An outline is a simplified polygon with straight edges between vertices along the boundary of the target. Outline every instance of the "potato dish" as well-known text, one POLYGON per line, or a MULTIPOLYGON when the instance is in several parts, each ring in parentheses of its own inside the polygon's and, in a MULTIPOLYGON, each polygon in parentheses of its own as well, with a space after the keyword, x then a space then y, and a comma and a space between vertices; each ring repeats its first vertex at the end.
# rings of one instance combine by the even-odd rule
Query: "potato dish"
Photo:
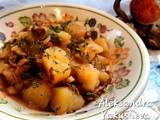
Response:
POLYGON ((33 21, 31 25, 27 25, 12 38, 12 39, 5 43, 5 45, 0 52, 0 79, 4 85, 4 90, 9 96, 17 98, 30 108, 38 110, 52 112, 55 114, 62 114, 71 113, 81 108, 87 104, 94 100, 101 95, 104 91, 104 89, 107 85, 112 83, 112 74, 114 66, 121 63, 128 57, 128 53, 129 49, 121 47, 123 46, 122 36, 118 36, 119 41, 115 42, 116 47, 108 40, 105 33, 111 31, 107 29, 107 27, 97 22, 95 18, 90 18, 84 21, 80 20, 76 17, 66 14, 60 19, 56 18, 45 21, 33 21))

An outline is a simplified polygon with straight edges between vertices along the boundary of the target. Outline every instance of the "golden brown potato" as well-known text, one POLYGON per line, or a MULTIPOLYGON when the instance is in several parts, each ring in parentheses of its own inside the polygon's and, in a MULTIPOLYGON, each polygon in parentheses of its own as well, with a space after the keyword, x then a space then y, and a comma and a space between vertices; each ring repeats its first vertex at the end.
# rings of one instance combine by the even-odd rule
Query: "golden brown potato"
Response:
POLYGON ((38 81, 33 81, 31 86, 24 90, 23 95, 23 99, 30 105, 35 107, 36 108, 41 109, 45 109, 47 106, 49 102, 51 97, 51 93, 50 89, 47 84, 43 83, 39 83, 38 81))
POLYGON ((110 77, 109 76, 106 72, 102 72, 101 70, 100 74, 99 79, 101 82, 107 82, 107 81, 110 77))
POLYGON ((139 22, 142 24, 151 24, 160 18, 160 8, 157 2, 157 0, 132 0, 130 4, 130 10, 133 17, 134 18, 139 22))
POLYGON ((15 39, 20 40, 24 38, 28 38, 26 39, 32 40, 33 39, 32 32, 30 31, 20 31, 17 35, 16 33, 15 39))
POLYGON ((104 66, 109 65, 109 63, 110 59, 102 56, 101 55, 97 55, 95 59, 93 60, 95 68, 100 69, 104 68, 104 66))
POLYGON ((109 52, 109 45, 107 43, 106 39, 103 37, 99 37, 101 38, 97 38, 95 41, 95 43, 96 43, 102 47, 103 49, 102 55, 107 56, 108 56, 109 52))
POLYGON ((52 96, 51 103, 51 107, 56 114, 61 114, 73 112, 73 111, 81 108, 81 106, 82 108, 85 102, 82 96, 76 93, 69 88, 67 87, 56 87, 58 88, 54 88, 52 92, 53 93, 52 96))
POLYGON ((78 39, 82 38, 85 34, 86 32, 86 27, 85 27, 83 22, 79 22, 75 21, 77 22, 73 22, 69 24, 68 29, 68 30, 70 34, 78 39))
POLYGON ((95 43, 95 42, 90 39, 91 40, 87 40, 85 41, 81 44, 79 45, 81 46, 79 46, 82 53, 84 53, 84 55, 89 57, 90 61, 91 60, 95 57, 95 55, 100 53, 103 52, 103 48, 99 45, 95 43))
POLYGON ((60 31, 62 32, 58 33, 58 35, 60 39, 60 41, 61 41, 63 45, 67 45, 71 43, 71 35, 68 33, 64 31, 60 31))
POLYGON ((43 63, 45 67, 49 74, 50 75, 53 77, 52 83, 55 84, 56 84, 61 81, 64 80, 70 76, 71 69, 69 64, 70 62, 69 58, 67 56, 66 52, 62 49, 58 47, 52 47, 47 49, 46 49, 42 59, 43 61, 43 63))
POLYGON ((96 43, 102 47, 103 47, 104 52, 105 51, 108 51, 109 50, 108 46, 107 41, 104 37, 99 37, 101 38, 97 38, 95 41, 95 43, 96 43))
POLYGON ((4 61, 0 61, 0 74, 3 74, 1 73, 5 70, 3 69, 8 69, 9 65, 8 67, 8 64, 5 64, 4 61))
POLYGON ((97 58, 99 62, 101 62, 102 65, 108 65, 110 60, 109 59, 109 58, 104 57, 100 55, 97 55, 97 58))
POLYGON ((0 50, 0 58, 5 58, 9 57, 10 53, 10 48, 8 47, 6 47, 2 50, 0 50))
POLYGON ((81 83, 83 88, 88 91, 94 91, 97 86, 98 88, 99 82, 99 74, 100 74, 98 70, 97 69, 92 66, 94 65, 88 64, 84 64, 82 65, 81 65, 77 67, 75 67, 75 71, 78 78, 78 81, 81 83))

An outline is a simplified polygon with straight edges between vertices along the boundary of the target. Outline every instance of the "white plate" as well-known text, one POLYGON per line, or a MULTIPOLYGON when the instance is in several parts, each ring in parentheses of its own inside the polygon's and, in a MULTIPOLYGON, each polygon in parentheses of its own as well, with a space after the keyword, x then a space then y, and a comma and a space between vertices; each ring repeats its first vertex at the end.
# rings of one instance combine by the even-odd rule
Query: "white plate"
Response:
MULTIPOLYGON (((81 109, 71 114, 63 115, 56 116, 49 113, 44 113, 32 110, 30 110, 11 99, 5 96, 1 95, 0 102, 0 115, 7 119, 12 119, 41 120, 47 120, 51 119, 58 120, 67 120, 88 119, 99 120, 112 114, 114 115, 123 112, 128 106, 121 105, 124 103, 130 103, 137 100, 142 93, 145 87, 147 82, 147 78, 150 64, 149 63, 149 56, 147 50, 138 35, 125 24, 116 18, 102 11, 87 7, 78 5, 68 4, 49 4, 47 5, 34 5, 26 6, 22 8, 18 8, 11 11, 11 10, 5 13, 0 13, 0 39, 5 40, 3 41, 10 39, 11 35, 23 28, 23 26, 19 20, 19 16, 20 17, 26 16, 31 18, 34 13, 38 14, 41 13, 46 14, 48 17, 50 13, 54 14, 58 16, 60 12, 66 12, 70 14, 78 16, 80 20, 84 20, 92 17, 96 18, 98 22, 106 25, 110 29, 116 29, 122 32, 122 36, 124 36, 125 40, 124 46, 130 49, 129 53, 129 57, 124 64, 127 67, 120 72, 124 72, 127 70, 131 71, 125 76, 123 76, 123 79, 127 79, 130 81, 129 85, 124 88, 120 89, 113 89, 113 91, 105 94, 95 101, 81 109), (112 105, 103 107, 99 107, 99 102, 102 102, 102 98, 106 99, 111 97, 117 99, 117 106, 112 105), (9 25, 5 26, 7 22, 9 25), (133 65, 127 65, 131 63, 133 65)), ((110 42, 114 43, 114 39, 110 38, 110 42)))

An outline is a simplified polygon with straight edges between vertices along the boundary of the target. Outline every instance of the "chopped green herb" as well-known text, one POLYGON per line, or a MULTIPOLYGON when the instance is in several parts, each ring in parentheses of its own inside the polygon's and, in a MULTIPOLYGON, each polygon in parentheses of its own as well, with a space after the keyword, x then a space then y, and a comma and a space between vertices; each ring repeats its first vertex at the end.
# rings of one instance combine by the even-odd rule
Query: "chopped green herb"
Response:
POLYGON ((59 49, 58 48, 58 52, 61 52, 63 50, 59 49))
POLYGON ((94 96, 95 96, 95 94, 91 92, 88 92, 84 95, 87 96, 91 96, 89 97, 94 96))
POLYGON ((54 14, 50 14, 50 16, 54 19, 56 19, 56 15, 54 14))
POLYGON ((61 32, 62 30, 63 32, 63 28, 60 26, 55 26, 57 27, 51 26, 50 25, 50 29, 57 33, 61 32))
POLYGON ((39 82, 35 80, 35 81, 32 82, 32 88, 36 88, 40 86, 40 83, 39 82))
POLYGON ((79 93, 79 92, 75 85, 67 83, 67 85, 74 93, 78 95, 79 93))
POLYGON ((71 68, 68 68, 70 67, 66 68, 63 72, 64 73, 71 68))
POLYGON ((26 58, 29 62, 34 60, 34 57, 32 56, 27 56, 27 58, 26 58))
POLYGON ((125 64, 121 62, 122 63, 117 64, 121 66, 125 64))
POLYGON ((69 23, 71 23, 71 21, 64 21, 66 22, 62 23, 61 28, 62 26, 63 30, 67 30, 66 29, 69 23))
POLYGON ((77 51, 80 51, 80 48, 78 47, 74 49, 77 51))
POLYGON ((75 41, 72 41, 69 46, 70 49, 75 51, 78 52, 80 51, 80 49, 75 41))
POLYGON ((89 46, 88 45, 89 43, 85 40, 83 40, 83 47, 89 46))
POLYGON ((47 57, 49 60, 50 56, 49 53, 45 52, 44 57, 47 57))
POLYGON ((56 64, 58 64, 58 62, 54 60, 53 62, 56 64))

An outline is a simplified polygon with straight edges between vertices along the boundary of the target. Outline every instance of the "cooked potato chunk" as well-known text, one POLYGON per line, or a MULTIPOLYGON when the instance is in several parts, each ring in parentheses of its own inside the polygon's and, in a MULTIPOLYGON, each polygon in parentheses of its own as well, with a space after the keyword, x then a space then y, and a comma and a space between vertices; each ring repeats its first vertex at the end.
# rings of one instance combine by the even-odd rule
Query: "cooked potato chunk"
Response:
POLYGON ((8 69, 9 65, 4 63, 4 61, 0 61, 0 74, 3 74, 1 73, 5 70, 3 69, 8 69))
POLYGON ((104 68, 104 66, 109 65, 109 58, 104 57, 100 55, 97 55, 93 62, 94 62, 94 64, 95 68, 100 69, 104 68))
POLYGON ((107 81, 110 77, 109 76, 106 72, 102 72, 102 70, 100 73, 99 80, 103 82, 107 82, 107 81))
POLYGON ((71 69, 69 64, 70 62, 69 58, 67 56, 66 52, 62 49, 58 47, 52 47, 47 49, 46 49, 42 59, 43 59, 43 63, 45 67, 49 74, 50 75, 53 77, 52 83, 55 84, 56 84, 61 81, 69 77, 70 75, 71 69))
POLYGON ((0 58, 5 58, 9 57, 10 53, 10 48, 8 47, 6 47, 2 50, 0 50, 0 58))
POLYGON ((100 74, 98 70, 97 69, 92 66, 94 65, 88 64, 85 64, 81 65, 79 67, 75 67, 76 75, 77 73, 78 80, 82 85, 83 88, 88 91, 94 91, 94 90, 99 84, 99 74, 100 74))
POLYGON ((83 42, 80 46, 80 50, 85 54, 83 55, 89 56, 90 59, 92 59, 96 56, 94 55, 101 53, 103 50, 103 48, 90 39, 91 40, 87 40, 83 42))
POLYGON ((50 100, 51 94, 50 88, 44 83, 40 83, 36 81, 33 81, 31 86, 28 88, 24 90, 23 94, 23 98, 26 102, 32 106, 36 107, 34 108, 44 109, 46 108, 50 100))
POLYGON ((77 22, 73 22, 69 24, 68 29, 68 30, 70 34, 78 39, 82 38, 85 34, 86 32, 86 27, 85 27, 83 22, 79 22, 75 21, 77 22))
POLYGON ((68 33, 64 31, 60 31, 62 32, 58 33, 58 35, 62 43, 62 44, 67 45, 71 43, 71 35, 68 33))
POLYGON ((103 50, 102 54, 106 56, 108 56, 109 52, 109 47, 105 38, 103 37, 99 37, 101 38, 98 38, 94 41, 103 48, 103 50))
POLYGON ((80 108, 83 106, 85 102, 82 96, 76 93, 69 88, 67 87, 58 87, 53 89, 53 93, 51 101, 51 105, 52 109, 57 113, 55 114, 62 114, 71 112, 80 108))

